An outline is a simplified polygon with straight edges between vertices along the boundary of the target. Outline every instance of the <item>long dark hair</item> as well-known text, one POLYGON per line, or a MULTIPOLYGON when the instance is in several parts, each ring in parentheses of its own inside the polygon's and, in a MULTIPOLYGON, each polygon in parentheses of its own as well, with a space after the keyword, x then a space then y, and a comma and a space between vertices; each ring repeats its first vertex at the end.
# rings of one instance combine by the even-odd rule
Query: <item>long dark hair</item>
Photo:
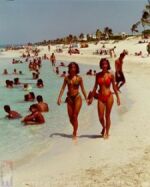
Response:
POLYGON ((105 60, 107 62, 108 66, 107 70, 110 70, 111 69, 109 60, 105 58, 101 58, 100 62, 99 63, 100 68, 102 69, 103 63, 105 60))
POLYGON ((80 72, 79 65, 75 62, 71 62, 70 64, 69 62, 68 69, 68 74, 70 74, 70 71, 73 65, 77 66, 76 67, 76 74, 79 74, 80 72))

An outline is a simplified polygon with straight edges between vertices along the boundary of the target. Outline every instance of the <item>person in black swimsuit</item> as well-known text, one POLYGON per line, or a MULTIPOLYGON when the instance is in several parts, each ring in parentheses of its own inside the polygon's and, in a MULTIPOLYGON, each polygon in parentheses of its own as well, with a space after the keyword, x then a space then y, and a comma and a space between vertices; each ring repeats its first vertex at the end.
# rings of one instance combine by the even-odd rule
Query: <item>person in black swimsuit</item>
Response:
POLYGON ((67 96, 66 100, 68 112, 68 115, 71 123, 73 127, 73 138, 75 138, 77 137, 78 123, 78 116, 82 105, 82 101, 81 97, 79 93, 79 87, 81 87, 81 90, 83 94, 85 99, 87 102, 88 104, 86 92, 84 88, 83 81, 81 77, 81 76, 77 75, 79 74, 79 67, 77 63, 73 62, 71 62, 68 66, 68 76, 65 77, 64 80, 63 84, 58 97, 57 104, 60 105, 62 101, 61 102, 61 98, 63 94, 64 90, 67 84, 68 88, 67 96))

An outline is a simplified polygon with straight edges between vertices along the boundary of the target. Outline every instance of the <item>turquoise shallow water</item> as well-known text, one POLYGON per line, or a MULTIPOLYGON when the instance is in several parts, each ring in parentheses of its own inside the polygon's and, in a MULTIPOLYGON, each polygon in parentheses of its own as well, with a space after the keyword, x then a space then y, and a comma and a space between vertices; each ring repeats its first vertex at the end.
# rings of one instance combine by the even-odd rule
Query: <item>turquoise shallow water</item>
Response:
MULTIPOLYGON (((42 67, 40 71, 40 78, 42 78, 45 86, 44 89, 39 89, 35 87, 36 80, 32 80, 32 75, 28 68, 28 63, 24 62, 23 64, 14 64, 14 65, 10 63, 12 59, 6 58, 0 58, 0 66, 1 70, 0 81, 0 109, 1 107, 0 114, 0 160, 17 160, 22 159, 29 155, 38 154, 47 148, 51 153, 53 155, 57 154, 65 150, 60 147, 63 146, 63 142, 67 142, 68 146, 71 144, 72 140, 70 135, 72 134, 72 129, 67 116, 66 103, 59 106, 56 103, 59 92, 62 85, 63 79, 57 76, 53 71, 49 61, 43 61, 42 67), (49 104, 50 112, 45 114, 46 123, 41 126, 28 126, 24 127, 20 120, 9 120, 4 118, 6 114, 3 109, 4 104, 9 104, 13 110, 19 111, 23 116, 27 115, 29 106, 34 103, 23 102, 23 100, 26 93, 21 87, 10 89, 5 87, 5 79, 11 79, 13 80, 16 76, 12 74, 14 68, 21 71, 25 74, 18 76, 23 84, 28 82, 32 84, 33 90, 36 96, 40 94, 42 95, 45 101, 49 104), (9 75, 2 75, 3 69, 7 68, 9 75)), ((88 108, 83 100, 83 105, 79 117, 79 134, 81 135, 86 134, 87 129, 91 128, 95 132, 95 130, 100 129, 97 115, 96 106, 96 102, 88 108), (91 127, 93 123, 96 127, 91 127)), ((80 65, 81 76, 83 77, 85 88, 88 92, 93 87, 95 79, 94 76, 90 77, 85 75, 86 71, 90 69, 97 69, 97 67, 84 65, 80 65)), ((60 70, 61 72, 65 70, 67 71, 67 68, 61 68, 60 70)), ((65 92, 63 96, 63 101, 65 100, 66 94, 65 92)))

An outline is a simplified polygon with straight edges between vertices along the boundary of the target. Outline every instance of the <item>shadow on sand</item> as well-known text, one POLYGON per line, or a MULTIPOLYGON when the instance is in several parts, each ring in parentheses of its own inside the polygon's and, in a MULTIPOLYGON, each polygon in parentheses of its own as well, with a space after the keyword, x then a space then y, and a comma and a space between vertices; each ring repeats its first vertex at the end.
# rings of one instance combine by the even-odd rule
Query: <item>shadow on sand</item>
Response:
POLYGON ((87 138, 94 139, 99 138, 103 138, 103 136, 101 135, 80 135, 79 138, 87 138))
MULTIPOLYGON (((89 138, 94 139, 99 138, 103 138, 102 135, 81 135, 76 138, 89 138)), ((51 139, 53 136, 60 136, 66 138, 72 138, 72 134, 70 135, 71 134, 58 133, 54 133, 50 135, 51 139)))
POLYGON ((70 135, 71 134, 58 133, 53 133, 49 136, 52 138, 54 136, 60 136, 66 138, 72 138, 72 134, 70 135))

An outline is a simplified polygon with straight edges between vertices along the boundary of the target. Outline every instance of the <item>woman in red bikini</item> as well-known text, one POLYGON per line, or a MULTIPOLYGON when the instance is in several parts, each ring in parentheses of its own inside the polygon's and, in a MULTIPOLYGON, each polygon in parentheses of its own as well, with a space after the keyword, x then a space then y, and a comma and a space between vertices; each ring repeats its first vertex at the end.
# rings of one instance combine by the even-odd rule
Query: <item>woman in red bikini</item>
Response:
POLYGON ((93 97, 97 96, 96 97, 98 100, 98 113, 99 119, 103 129, 101 133, 104 138, 107 139, 109 136, 109 132, 111 123, 110 118, 111 111, 113 104, 114 101, 112 93, 110 89, 111 84, 112 85, 114 92, 117 98, 117 104, 120 105, 120 100, 118 95, 116 86, 115 85, 115 81, 114 76, 113 74, 109 72, 110 66, 109 62, 106 58, 102 58, 100 61, 100 67, 102 70, 102 71, 96 74, 96 78, 94 87, 92 92, 90 93, 89 104, 91 104, 93 100, 93 97), (96 91, 99 86, 99 90, 97 94, 96 91))
POLYGON ((61 103, 61 98, 63 94, 64 90, 67 84, 68 89, 66 101, 67 104, 68 114, 70 121, 73 127, 73 136, 74 140, 77 136, 78 124, 78 116, 82 105, 82 101, 81 97, 79 93, 79 87, 81 87, 81 90, 83 94, 86 101, 87 101, 87 98, 83 83, 82 78, 78 75, 79 73, 79 67, 77 63, 73 62, 71 62, 68 66, 68 77, 67 75, 64 79, 64 82, 60 91, 59 98, 58 96, 57 104, 60 105, 61 103))

